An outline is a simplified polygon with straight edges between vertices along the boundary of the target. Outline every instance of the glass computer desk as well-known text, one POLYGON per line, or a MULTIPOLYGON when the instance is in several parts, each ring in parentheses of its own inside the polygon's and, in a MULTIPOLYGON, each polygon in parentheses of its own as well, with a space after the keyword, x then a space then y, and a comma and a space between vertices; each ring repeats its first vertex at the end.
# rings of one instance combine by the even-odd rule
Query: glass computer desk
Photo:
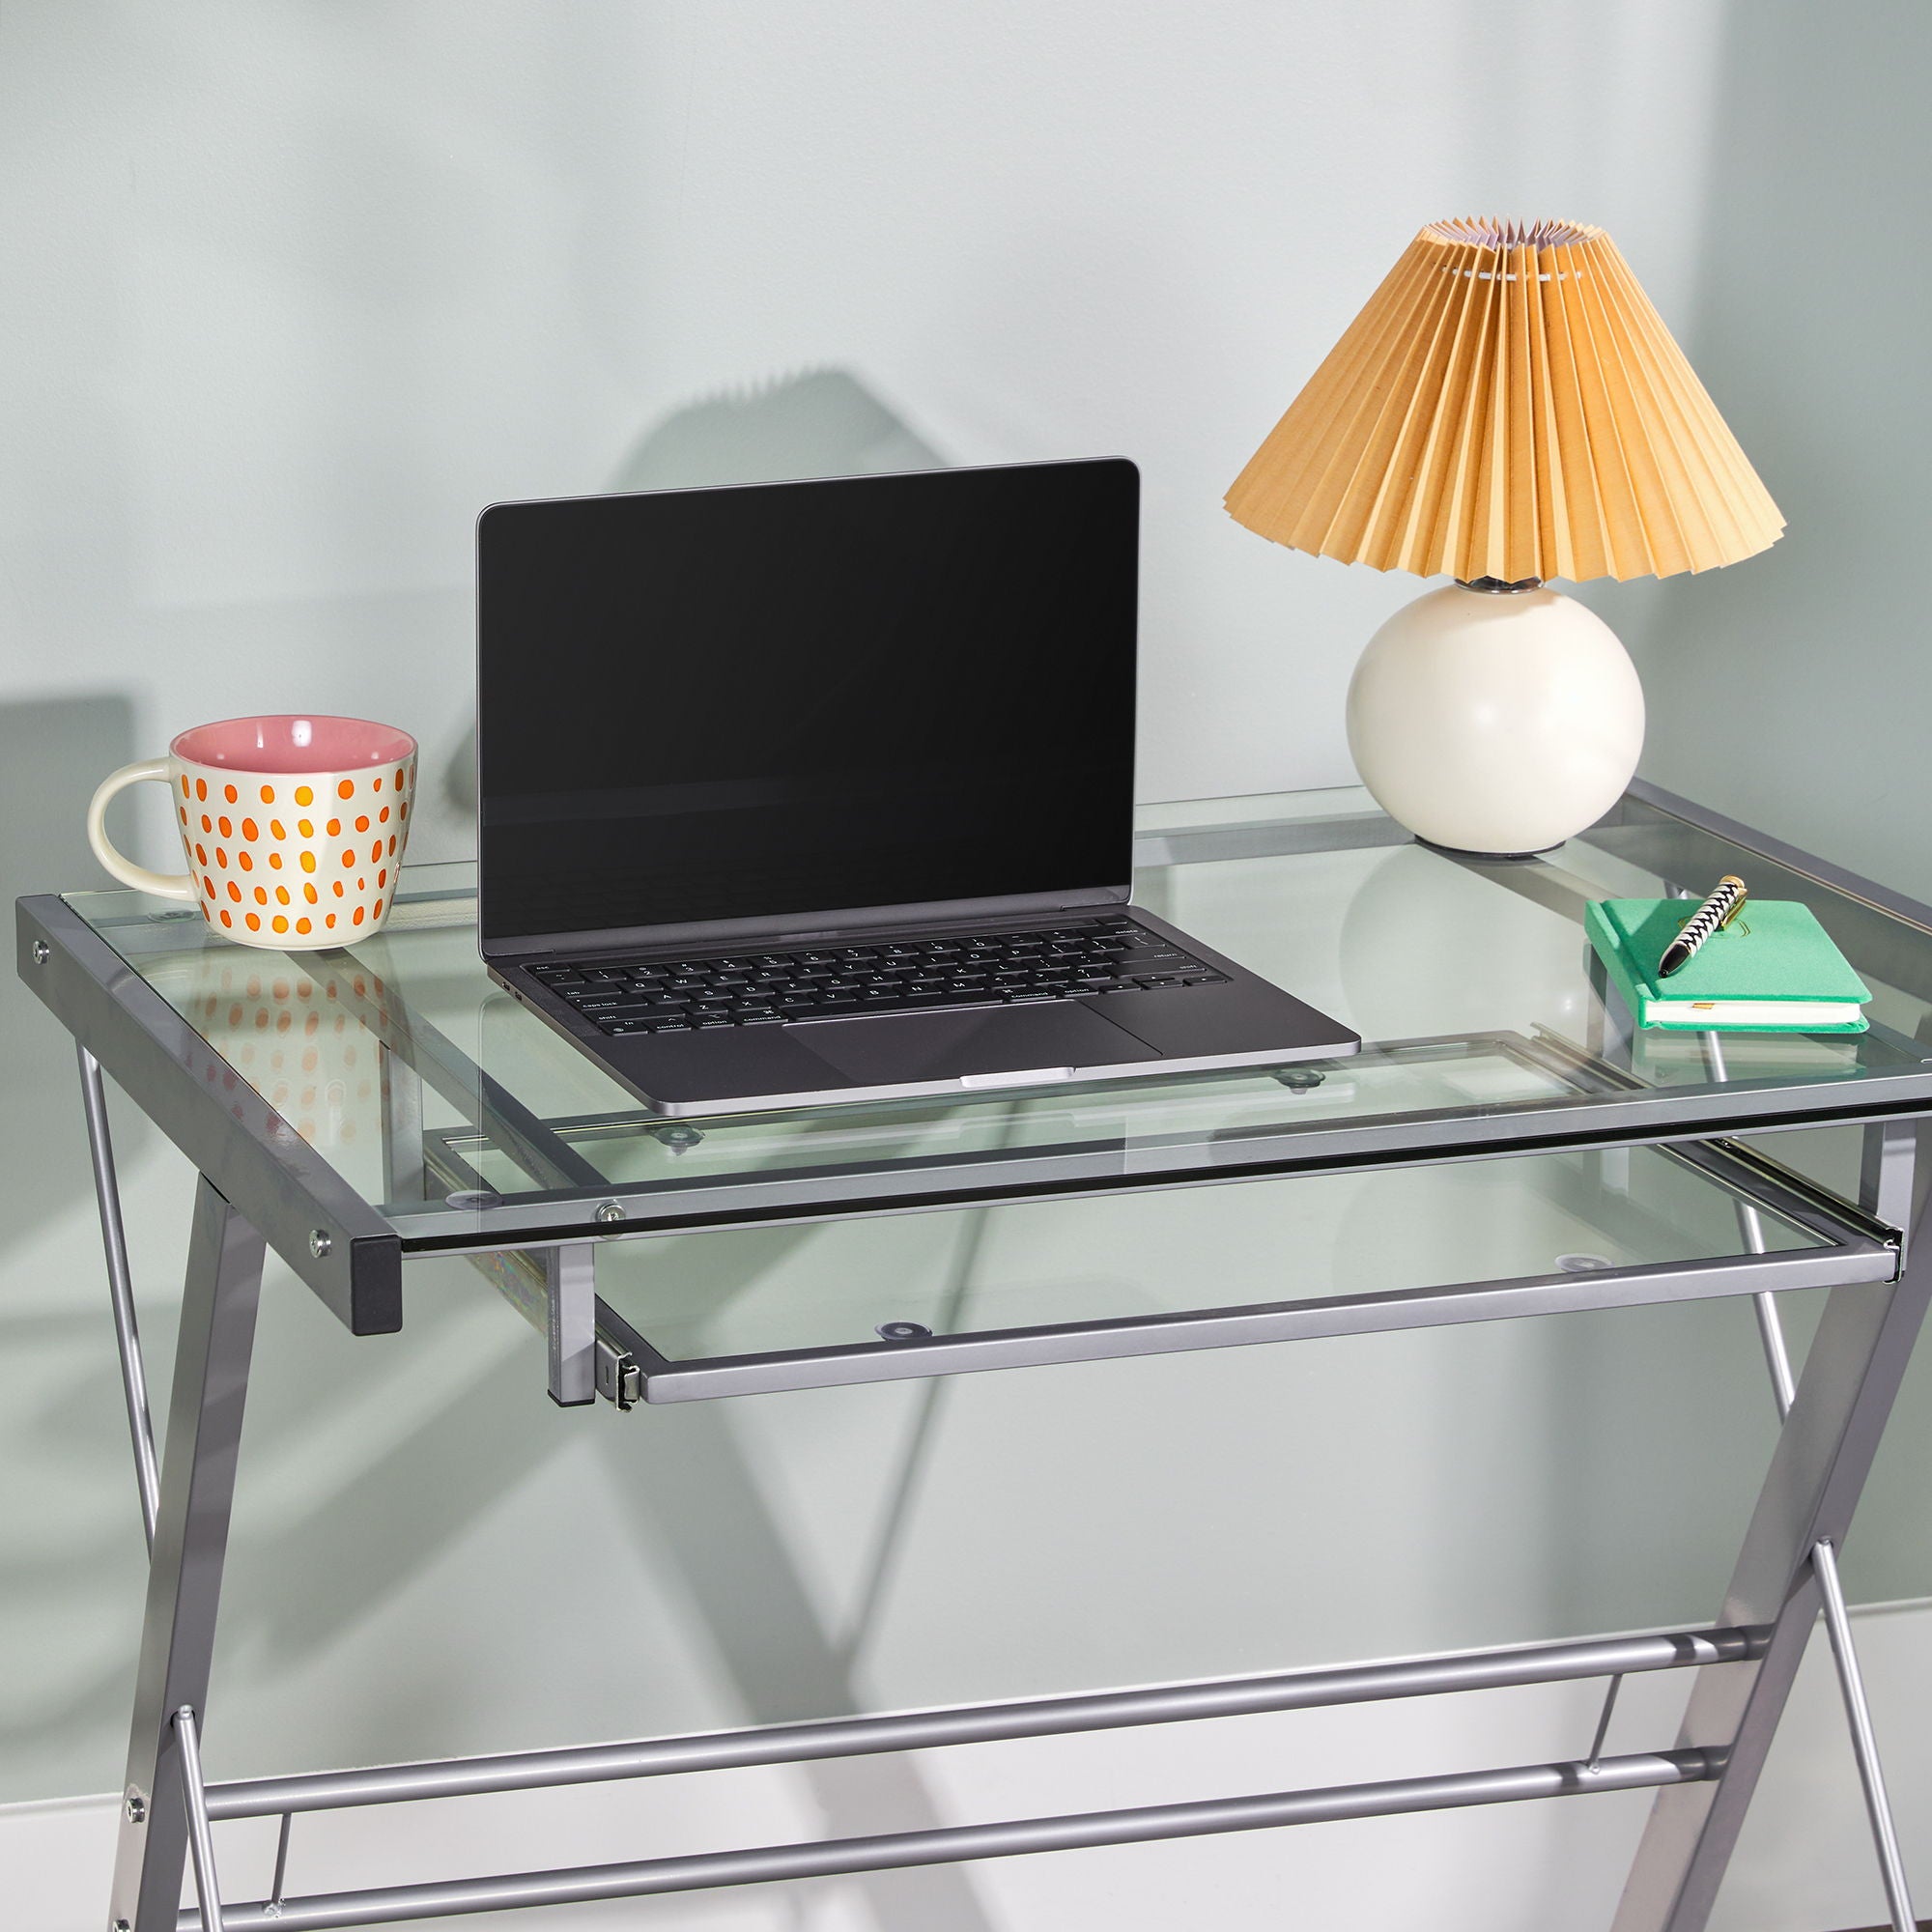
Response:
POLYGON ((283 956, 225 945, 188 909, 118 891, 21 900, 18 971, 76 1038, 151 1568, 109 1927, 339 1927, 1651 1786, 1658 1794, 1614 1921, 1618 1932, 1690 1932, 1704 1924, 1815 1619, 1827 1615, 1893 1917, 1911 1919, 1836 1570, 1843 1540, 1932 1291, 1932 1268, 1905 1268, 1922 1120, 1931 1113, 1932 912, 1643 785, 1602 824, 1540 860, 1489 863, 1422 848, 1353 790, 1155 807, 1143 811, 1137 897, 1363 1031, 1359 1057, 1277 1070, 676 1123, 653 1117, 488 981, 476 957, 469 867, 412 867, 383 934, 347 951, 283 956), (1726 1296, 1750 1296, 1781 1431, 1723 1601, 1698 1628, 497 1755, 209 1782, 200 1745, 265 1250, 270 1247, 355 1337, 401 1327, 407 1261, 468 1256, 534 1329, 531 1375, 557 1404, 627 1410, 783 1390, 1035 1367, 1050 1400, 1053 1365, 1726 1296), (726 1767, 778 1764, 1591 1677, 1606 1685, 1595 1742, 1572 1759, 1360 1784, 298 1896, 221 1903, 213 1824, 298 1812, 726 1767), (908 1282, 859 1269, 810 1293, 714 1291, 701 1269, 635 1264, 753 1228, 995 1208, 1130 1217, 1151 1194, 1189 1187, 1287 1228, 1323 1177, 1373 1175, 1399 1214, 1402 1189, 1452 1169, 1473 1223, 1432 1263, 1413 1245, 1286 1244, 1224 1281, 1183 1267, 908 1282), (1871 1031, 1857 1037, 1634 1034, 1593 965, 1579 923, 1590 898, 1702 892, 1735 869, 1759 896, 1807 899, 1874 990, 1871 1031), (200 1172, 165 1445, 153 1442, 101 1083, 104 1073, 200 1172), (1632 1672, 1685 1670, 1689 1695, 1679 1734, 1641 1753, 1603 1747, 1618 1685, 1632 1672), (1860 1151, 1842 1174, 1780 1156, 1776 1129, 1841 1127, 1860 1151), (1794 1376, 1776 1293, 1830 1291, 1801 1374, 1794 1376), (179 1907, 190 1859, 201 1909, 179 1907))

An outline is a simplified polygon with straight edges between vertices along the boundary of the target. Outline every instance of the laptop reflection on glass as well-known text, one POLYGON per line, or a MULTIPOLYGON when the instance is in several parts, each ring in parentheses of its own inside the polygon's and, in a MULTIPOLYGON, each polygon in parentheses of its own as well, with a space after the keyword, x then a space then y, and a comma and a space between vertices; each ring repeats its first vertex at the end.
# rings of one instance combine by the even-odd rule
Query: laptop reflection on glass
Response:
POLYGON ((492 505, 478 522, 480 948, 493 978, 656 1111, 691 1116, 1288 1063, 1355 1051, 1356 1035, 1130 902, 1139 479, 1131 462, 1102 459, 492 505))

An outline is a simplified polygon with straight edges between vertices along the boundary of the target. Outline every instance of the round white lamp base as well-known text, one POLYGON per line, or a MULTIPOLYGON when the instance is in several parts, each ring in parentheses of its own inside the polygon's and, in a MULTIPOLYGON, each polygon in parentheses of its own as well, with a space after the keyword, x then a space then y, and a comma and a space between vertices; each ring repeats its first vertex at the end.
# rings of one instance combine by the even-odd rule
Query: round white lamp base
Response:
POLYGON ((1373 636, 1354 671, 1346 707, 1350 747, 1364 783, 1384 810, 1429 843, 1493 857, 1547 850, 1600 818, 1619 797, 1634 772, 1644 737, 1644 699, 1635 668, 1613 632, 1583 605, 1546 587, 1488 590, 1456 584, 1429 592, 1399 611, 1373 636))

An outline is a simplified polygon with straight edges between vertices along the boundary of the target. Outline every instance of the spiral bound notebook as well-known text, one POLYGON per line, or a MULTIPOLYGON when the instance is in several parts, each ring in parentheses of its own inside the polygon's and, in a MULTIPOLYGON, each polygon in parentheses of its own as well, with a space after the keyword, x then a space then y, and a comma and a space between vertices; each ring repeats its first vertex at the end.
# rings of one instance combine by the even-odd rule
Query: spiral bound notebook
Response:
POLYGON ((1640 1026, 1648 1028, 1853 1034, 1866 1031, 1868 1022, 1861 1009, 1872 996, 1806 905, 1800 902, 1748 899, 1732 923, 1713 933, 1680 970, 1664 980, 1657 970, 1664 951, 1697 908, 1699 900, 1684 899, 1616 899, 1591 903, 1585 910, 1585 932, 1640 1026))

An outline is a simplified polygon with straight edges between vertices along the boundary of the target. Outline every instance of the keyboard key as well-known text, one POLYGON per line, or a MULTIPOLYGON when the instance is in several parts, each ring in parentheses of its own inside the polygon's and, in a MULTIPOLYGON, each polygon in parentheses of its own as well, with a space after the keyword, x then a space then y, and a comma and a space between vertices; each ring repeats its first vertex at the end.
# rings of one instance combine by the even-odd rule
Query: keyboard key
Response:
POLYGON ((881 945, 672 960, 554 961, 531 969, 534 977, 608 1034, 715 1029, 723 1025, 769 1025, 850 1012, 1061 1000, 1129 990, 1162 990, 1196 984, 1226 983, 1228 976, 1213 972, 1170 940, 1122 915, 1059 927, 904 939, 881 945))

